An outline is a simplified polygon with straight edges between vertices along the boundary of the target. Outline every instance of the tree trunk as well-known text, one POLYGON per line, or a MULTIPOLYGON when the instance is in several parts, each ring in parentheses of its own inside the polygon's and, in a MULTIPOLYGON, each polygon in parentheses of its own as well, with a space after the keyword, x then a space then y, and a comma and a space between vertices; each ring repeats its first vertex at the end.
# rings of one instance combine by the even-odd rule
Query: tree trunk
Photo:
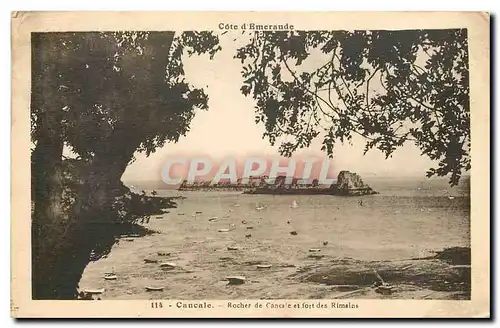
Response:
MULTIPOLYGON (((131 121, 125 116, 120 127, 115 130, 111 139, 103 141, 102 148, 95 151, 95 156, 86 169, 85 182, 78 192, 72 212, 68 214, 63 211, 62 200, 63 191, 62 180, 62 152, 64 143, 62 125, 62 110, 64 99, 58 91, 56 70, 58 61, 65 60, 72 60, 71 56, 65 56, 62 49, 57 52, 57 38, 52 33, 42 34, 35 33, 32 42, 32 108, 37 110, 35 139, 36 145, 32 160, 32 198, 34 202, 34 211, 32 221, 32 295, 34 299, 76 299, 78 284, 85 268, 91 259, 92 252, 97 248, 111 247, 116 239, 111 229, 106 229, 115 222, 111 205, 120 188, 120 179, 134 153, 144 137, 133 128, 139 123, 131 121)), ((173 37, 172 31, 159 49, 154 49, 156 58, 145 70, 152 74, 160 69, 164 70, 173 37)), ((103 103, 112 105, 106 95, 101 95, 103 103)), ((162 75, 156 85, 165 83, 162 75)), ((157 36, 152 32, 152 38, 157 36)))
POLYGON ((91 164, 86 177, 86 181, 78 193, 77 200, 71 216, 68 220, 65 231, 58 231, 56 235, 50 237, 56 241, 49 243, 44 242, 38 247, 45 251, 39 259, 40 267, 35 274, 44 274, 35 277, 38 284, 37 299, 75 299, 77 295, 77 289, 79 281, 95 247, 100 244, 110 247, 114 244, 115 236, 110 226, 114 224, 114 214, 110 207, 114 198, 120 192, 120 178, 124 171, 97 159, 95 163, 91 164))
POLYGON ((105 151, 97 153, 91 163, 85 171, 85 182, 79 191, 65 232, 59 235, 58 242, 53 249, 52 255, 54 264, 50 273, 46 279, 51 286, 51 299, 75 299, 77 295, 78 284, 85 268, 88 264, 95 249, 110 249, 116 238, 113 227, 116 223, 116 214, 112 208, 113 201, 121 192, 121 177, 132 157, 135 150, 139 145, 138 141, 118 139, 111 147, 113 151, 105 151))
POLYGON ((51 294, 50 285, 46 278, 53 264, 50 250, 56 241, 55 236, 61 233, 65 222, 62 201, 62 160, 63 144, 61 124, 61 106, 59 106, 61 99, 56 95, 55 80, 53 76, 55 51, 55 38, 44 38, 41 34, 35 33, 32 36, 32 80, 31 109, 36 115, 34 138, 36 142, 35 149, 32 154, 32 199, 34 203, 34 208, 32 220, 32 295, 34 299, 42 298, 46 295, 51 294))

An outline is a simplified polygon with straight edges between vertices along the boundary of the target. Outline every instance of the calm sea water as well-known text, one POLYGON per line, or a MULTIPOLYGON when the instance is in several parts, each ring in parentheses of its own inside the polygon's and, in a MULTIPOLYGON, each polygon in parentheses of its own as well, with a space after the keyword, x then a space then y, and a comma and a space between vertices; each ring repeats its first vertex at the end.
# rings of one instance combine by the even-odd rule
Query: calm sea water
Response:
POLYGON ((167 284, 170 289, 159 297, 173 298, 217 298, 260 297, 264 291, 283 297, 296 297, 307 286, 291 281, 285 292, 275 282, 283 280, 299 266, 319 262, 308 258, 310 248, 320 248, 325 266, 331 258, 348 257, 363 260, 398 260, 431 255, 433 251, 453 246, 470 246, 470 209, 469 182, 465 179, 458 187, 450 188, 445 179, 406 179, 390 180, 364 178, 366 182, 381 194, 360 197, 320 196, 299 196, 245 195, 233 192, 180 192, 169 190, 157 190, 160 196, 185 195, 186 199, 180 200, 177 207, 159 219, 154 217, 147 226, 161 233, 115 244, 108 257, 88 266, 82 278, 81 286, 96 287, 106 284, 109 298, 151 298, 144 290, 144 285, 167 284), (159 251, 172 253, 167 260, 176 262, 182 269, 169 273, 160 273, 154 264, 145 264, 144 259, 156 255, 159 251), (260 281, 241 289, 228 289, 220 282, 226 275, 243 275, 260 281), (254 261, 261 261, 281 268, 264 278, 250 265, 254 261), (103 274, 112 270, 121 277, 116 282, 103 282, 103 274), (229 252, 226 247, 236 245, 241 249, 229 252), (263 211, 255 210, 259 204, 267 205, 263 211), (290 207, 295 200, 297 208, 290 207), (209 221, 213 217, 217 217, 217 221, 209 221), (229 232, 218 232, 227 228, 229 232), (295 267, 285 269, 290 264, 295 267), (194 216, 197 211, 202 213, 194 216))
MULTIPOLYGON (((241 205, 237 209, 237 216, 243 219, 256 218, 269 229, 279 229, 285 221, 290 221, 287 227, 302 232, 294 239, 297 244, 303 239, 313 238, 326 241, 342 249, 342 255, 366 259, 386 259, 405 258, 424 255, 430 251, 452 246, 470 246, 470 177, 463 178, 458 186, 451 187, 446 178, 385 178, 371 177, 363 180, 381 194, 358 197, 292 195, 288 196, 256 195, 246 195, 230 192, 180 192, 169 190, 160 190, 159 195, 184 195, 188 199, 179 203, 179 211, 189 210, 194 202, 206 215, 223 216, 233 203, 241 205), (266 204, 266 210, 259 212, 254 211, 258 204, 266 204), (295 200, 300 207, 292 209, 291 205, 295 200)), ((277 234, 273 238, 276 243, 283 241, 277 234)))

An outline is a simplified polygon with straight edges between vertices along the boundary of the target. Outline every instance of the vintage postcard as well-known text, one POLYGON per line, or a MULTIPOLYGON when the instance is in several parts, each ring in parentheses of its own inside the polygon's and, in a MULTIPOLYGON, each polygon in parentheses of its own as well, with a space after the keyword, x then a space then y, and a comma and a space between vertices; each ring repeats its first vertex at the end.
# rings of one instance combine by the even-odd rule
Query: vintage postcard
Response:
POLYGON ((484 318, 490 317, 490 73, 489 13, 474 12, 16 12, 12 14, 12 196, 11 313, 12 317, 219 318, 484 318))

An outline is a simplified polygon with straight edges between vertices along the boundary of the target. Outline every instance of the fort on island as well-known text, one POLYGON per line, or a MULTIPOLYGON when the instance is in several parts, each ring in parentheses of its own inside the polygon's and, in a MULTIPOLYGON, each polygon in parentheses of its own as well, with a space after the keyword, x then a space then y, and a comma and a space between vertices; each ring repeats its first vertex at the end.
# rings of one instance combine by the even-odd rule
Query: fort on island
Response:
POLYGON ((364 183, 362 179, 358 174, 347 171, 341 171, 337 177, 337 181, 328 186, 320 185, 318 179, 315 179, 310 182, 302 179, 283 176, 276 177, 274 181, 267 176, 251 176, 245 183, 241 178, 237 180, 237 183, 232 183, 228 180, 222 180, 216 183, 209 181, 195 181, 189 184, 187 180, 184 180, 177 190, 182 191, 241 191, 246 194, 260 194, 293 195, 299 194, 310 195, 333 195, 356 196, 378 194, 371 187, 364 183))

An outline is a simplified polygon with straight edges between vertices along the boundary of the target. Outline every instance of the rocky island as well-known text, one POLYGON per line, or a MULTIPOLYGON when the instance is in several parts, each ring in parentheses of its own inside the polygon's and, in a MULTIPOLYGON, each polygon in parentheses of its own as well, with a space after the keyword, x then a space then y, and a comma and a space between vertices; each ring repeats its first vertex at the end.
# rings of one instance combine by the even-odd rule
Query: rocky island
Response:
POLYGON ((375 194, 379 194, 370 187, 364 183, 362 179, 358 174, 347 171, 341 171, 338 176, 337 181, 334 187, 338 195, 355 196, 368 195, 375 194))
POLYGON ((337 182, 327 187, 323 187, 312 185, 303 185, 303 186, 291 184, 292 185, 278 184, 274 186, 267 186, 252 189, 244 192, 246 194, 263 194, 286 195, 294 195, 298 194, 307 195, 330 195, 357 196, 377 194, 379 192, 374 191, 371 187, 364 183, 362 179, 358 174, 343 170, 339 173, 337 178, 337 182))
POLYGON ((377 194, 371 187, 364 183, 361 177, 358 174, 343 170, 338 174, 337 181, 329 186, 320 186, 316 178, 312 183, 300 183, 298 178, 293 178, 291 183, 286 183, 287 177, 283 176, 278 176, 273 183, 268 183, 268 176, 256 177, 251 177, 247 183, 242 183, 242 179, 238 179, 237 183, 233 184, 229 182, 213 183, 210 181, 200 181, 189 184, 186 180, 178 188, 179 191, 202 191, 206 192, 213 191, 240 191, 246 194, 261 194, 284 195, 295 195, 299 194, 308 195, 328 195, 357 196, 377 194))

